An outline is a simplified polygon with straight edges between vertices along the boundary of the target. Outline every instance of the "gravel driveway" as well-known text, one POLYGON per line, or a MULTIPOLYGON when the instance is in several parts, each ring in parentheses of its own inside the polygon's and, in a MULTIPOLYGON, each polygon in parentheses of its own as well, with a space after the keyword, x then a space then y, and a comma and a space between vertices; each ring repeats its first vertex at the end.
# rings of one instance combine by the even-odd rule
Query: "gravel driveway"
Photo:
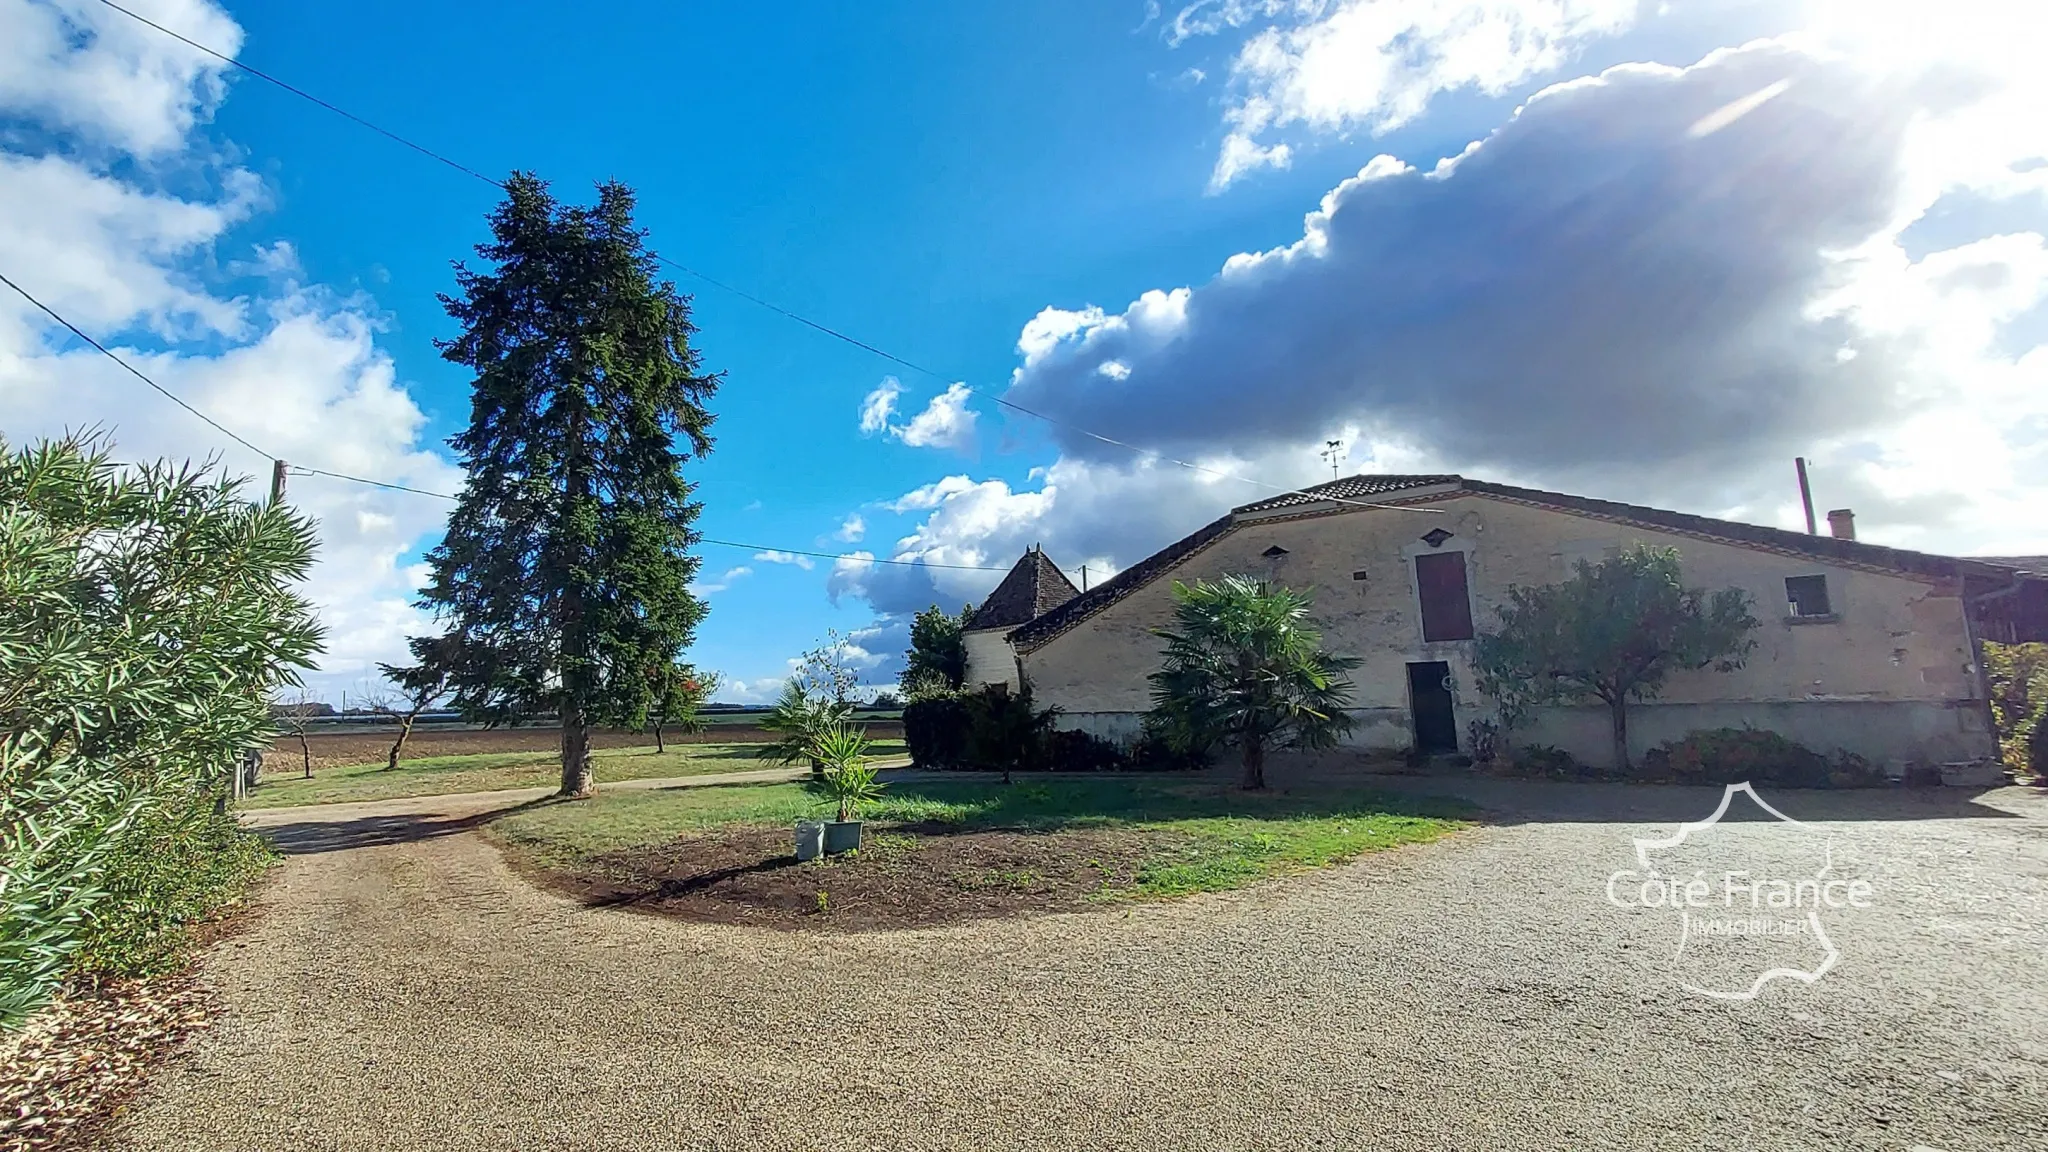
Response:
MULTIPOLYGON (((875 936, 770 933, 579 908, 520 881, 472 828, 479 799, 267 814, 293 855, 266 895, 261 923, 211 953, 205 971, 229 1004, 226 1018, 149 1086, 121 1137, 134 1149, 789 1149, 1826 1148, 2048 1148, 2048 800, 2012 788, 1989 794, 1787 794, 1781 807, 1800 819, 1827 819, 1838 866, 1873 883, 1871 905, 1827 925, 1841 961, 1814 986, 1778 979, 1754 1001, 1724 1002, 1681 992, 1673 974, 1674 918, 1608 903, 1609 873, 1634 866, 1632 840, 1708 814, 1719 793, 1669 788, 1403 781, 1416 791, 1464 791, 1497 820, 1448 840, 1226 895, 1083 914, 875 936)), ((1721 830, 1763 839, 1767 824, 1721 830)))

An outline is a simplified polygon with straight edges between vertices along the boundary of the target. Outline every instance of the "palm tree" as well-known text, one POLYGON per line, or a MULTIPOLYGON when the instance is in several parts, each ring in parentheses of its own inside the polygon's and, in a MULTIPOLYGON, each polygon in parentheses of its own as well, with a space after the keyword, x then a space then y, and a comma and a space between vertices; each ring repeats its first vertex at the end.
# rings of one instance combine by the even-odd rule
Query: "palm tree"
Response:
POLYGON ((855 709, 850 701, 836 700, 808 692, 800 679, 793 677, 785 683, 783 692, 759 725, 764 730, 778 734, 779 738, 757 750, 760 757, 788 766, 808 761, 814 778, 822 779, 825 773, 824 763, 815 755, 815 746, 820 737, 833 728, 848 723, 855 709))
POLYGON ((1344 710, 1351 702, 1353 686, 1343 674, 1358 665, 1358 659, 1325 653, 1309 618, 1309 595, 1239 575, 1216 582, 1174 583, 1174 626, 1154 631, 1167 642, 1160 671, 1151 675, 1153 708, 1147 722, 1180 750, 1200 753, 1220 745, 1234 745, 1242 752, 1245 789, 1264 789, 1264 759, 1272 748, 1330 748, 1354 723, 1344 710))

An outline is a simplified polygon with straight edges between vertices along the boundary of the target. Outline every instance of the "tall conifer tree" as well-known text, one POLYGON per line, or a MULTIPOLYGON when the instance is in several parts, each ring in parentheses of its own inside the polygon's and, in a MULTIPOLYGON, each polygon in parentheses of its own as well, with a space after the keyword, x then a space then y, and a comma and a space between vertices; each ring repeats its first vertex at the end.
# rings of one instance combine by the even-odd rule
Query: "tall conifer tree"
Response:
POLYGON ((653 699, 651 668, 669 668, 689 644, 708 607, 688 590, 700 562, 686 550, 699 538, 692 525, 701 510, 681 472, 685 461, 711 450, 709 402, 720 380, 699 370, 686 298, 655 276, 656 262, 633 220, 634 194, 617 181, 600 184, 594 207, 563 205, 531 174, 514 173, 490 222, 492 240, 476 248, 489 269, 455 265, 459 294, 440 298, 463 332, 439 345, 445 359, 475 371, 470 427, 450 440, 469 475, 442 544, 428 556, 432 574, 421 601, 449 626, 459 658, 449 677, 457 707, 474 718, 496 721, 554 707, 562 725, 562 796, 591 794, 590 726, 643 724, 653 699))

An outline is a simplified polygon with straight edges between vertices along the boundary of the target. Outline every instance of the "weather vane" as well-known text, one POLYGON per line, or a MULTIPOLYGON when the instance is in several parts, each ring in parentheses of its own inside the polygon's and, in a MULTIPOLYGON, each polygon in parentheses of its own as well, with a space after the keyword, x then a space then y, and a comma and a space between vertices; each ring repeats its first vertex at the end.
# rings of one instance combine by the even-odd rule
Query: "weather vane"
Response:
POLYGON ((1330 463, 1334 480, 1340 477, 1340 462, 1343 457, 1343 441, 1339 439, 1326 440, 1326 448, 1319 454, 1330 463))

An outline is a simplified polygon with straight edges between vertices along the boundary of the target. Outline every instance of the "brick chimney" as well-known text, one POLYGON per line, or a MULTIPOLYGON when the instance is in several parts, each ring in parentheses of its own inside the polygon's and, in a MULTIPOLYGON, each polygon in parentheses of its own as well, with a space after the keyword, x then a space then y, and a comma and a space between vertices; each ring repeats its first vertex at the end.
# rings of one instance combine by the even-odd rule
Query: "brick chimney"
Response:
POLYGON ((1853 510, 1848 509, 1837 509, 1827 512, 1827 518, 1833 538, 1848 540, 1856 540, 1853 510))

